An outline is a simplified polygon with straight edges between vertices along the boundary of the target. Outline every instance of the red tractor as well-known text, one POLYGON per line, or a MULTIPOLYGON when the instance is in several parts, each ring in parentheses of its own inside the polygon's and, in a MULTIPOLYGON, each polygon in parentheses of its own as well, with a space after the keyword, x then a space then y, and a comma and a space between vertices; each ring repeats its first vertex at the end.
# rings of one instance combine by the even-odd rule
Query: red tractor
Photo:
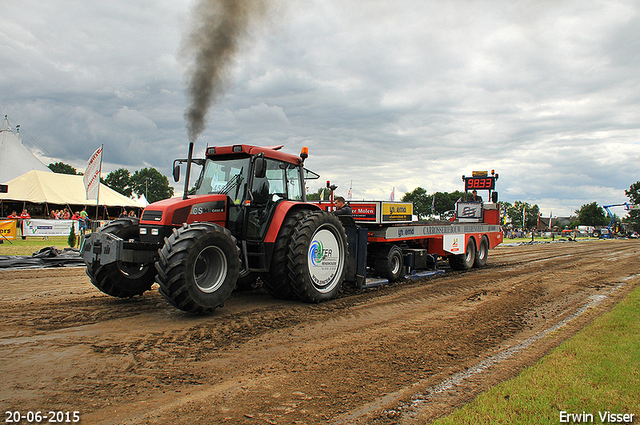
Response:
POLYGON ((168 199, 151 204, 144 211, 140 220, 129 218, 117 219, 85 238, 81 250, 91 282, 104 293, 123 298, 144 294, 156 281, 160 292, 170 304, 182 310, 197 313, 210 312, 223 305, 237 286, 248 286, 260 277, 266 290, 276 297, 284 299, 295 298, 309 302, 318 302, 332 298, 341 290, 347 266, 348 248, 346 231, 337 217, 305 201, 305 180, 320 177, 302 166, 308 154, 305 147, 299 157, 281 152, 281 147, 259 147, 244 145, 207 148, 205 159, 191 159, 191 145, 188 160, 174 160, 174 179, 178 180, 181 162, 188 162, 184 197, 168 199), (193 194, 186 195, 191 162, 203 166, 193 194))

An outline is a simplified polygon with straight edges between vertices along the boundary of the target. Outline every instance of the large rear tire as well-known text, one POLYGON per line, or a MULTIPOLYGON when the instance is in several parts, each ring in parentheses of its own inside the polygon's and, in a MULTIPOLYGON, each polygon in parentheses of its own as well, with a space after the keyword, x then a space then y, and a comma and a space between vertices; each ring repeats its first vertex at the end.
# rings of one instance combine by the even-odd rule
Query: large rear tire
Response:
MULTIPOLYGON (((95 263, 88 265, 86 272, 90 279, 91 283, 104 293, 111 296, 122 298, 128 298, 142 294, 150 289, 154 282, 156 271, 152 263, 146 264, 129 263, 118 261, 118 262, 102 265, 95 263)), ((106 233, 110 233, 125 240, 135 239, 139 239, 139 222, 137 218, 119 218, 111 222, 96 231, 106 233)))
POLYGON ((274 297, 280 299, 295 299, 296 295, 291 282, 287 267, 289 246, 291 242, 291 238, 297 225, 309 212, 308 210, 298 210, 292 212, 284 219, 274 245, 274 250, 271 263, 268 274, 263 279, 263 287, 274 297))
POLYGON ((375 253, 374 266, 375 271, 379 276, 387 279, 391 282, 395 282, 402 276, 403 268, 403 257, 402 250, 396 245, 383 246, 378 252, 375 253))
POLYGON ((476 252, 475 258, 474 262, 473 267, 478 268, 484 267, 487 263, 489 248, 489 242, 486 236, 482 236, 480 243, 476 252))
POLYGON ((209 313, 222 306, 231 295, 236 286, 239 272, 239 250, 233 237, 227 229, 213 223, 196 223, 191 225, 185 224, 180 228, 174 230, 172 235, 165 239, 165 244, 159 252, 159 258, 155 265, 158 272, 156 281, 160 286, 160 291, 170 304, 181 310, 193 313, 209 313))
POLYGON ((315 303, 331 299, 338 295, 341 289, 344 278, 347 255, 347 240, 345 230, 337 217, 332 214, 321 211, 311 213, 299 222, 292 236, 289 248, 288 260, 289 276, 293 289, 299 299, 306 302, 315 303))
POLYGON ((466 246, 466 250, 465 254, 455 255, 449 256, 449 264, 453 270, 468 270, 472 268, 475 261, 476 253, 476 246, 473 238, 471 236, 468 241, 466 246))

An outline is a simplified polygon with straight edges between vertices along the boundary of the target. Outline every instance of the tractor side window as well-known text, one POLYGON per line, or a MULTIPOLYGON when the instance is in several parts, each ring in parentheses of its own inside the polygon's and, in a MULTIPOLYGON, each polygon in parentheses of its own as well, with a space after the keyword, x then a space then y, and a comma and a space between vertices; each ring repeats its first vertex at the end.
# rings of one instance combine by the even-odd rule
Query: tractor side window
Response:
POLYGON ((302 200, 303 191, 300 176, 300 172, 298 167, 294 165, 289 165, 287 171, 287 191, 289 200, 302 200))
POLYGON ((267 159, 267 165, 266 176, 262 179, 255 179, 253 186, 253 190, 254 200, 256 200, 260 203, 264 203, 275 200, 275 195, 281 199, 286 197, 285 186, 285 170, 283 166, 284 164, 278 161, 267 159))

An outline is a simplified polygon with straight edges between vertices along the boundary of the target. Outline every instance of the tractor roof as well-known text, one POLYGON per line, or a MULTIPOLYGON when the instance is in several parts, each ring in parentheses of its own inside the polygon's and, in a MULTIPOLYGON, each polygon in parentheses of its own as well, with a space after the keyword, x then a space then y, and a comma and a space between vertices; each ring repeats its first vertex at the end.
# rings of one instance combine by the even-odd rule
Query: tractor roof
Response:
POLYGON ((263 153, 265 157, 275 159, 289 163, 300 164, 302 159, 298 156, 282 152, 280 150, 284 145, 261 147, 241 144, 243 145, 221 146, 208 147, 206 151, 207 157, 234 155, 242 154, 253 155, 263 153))

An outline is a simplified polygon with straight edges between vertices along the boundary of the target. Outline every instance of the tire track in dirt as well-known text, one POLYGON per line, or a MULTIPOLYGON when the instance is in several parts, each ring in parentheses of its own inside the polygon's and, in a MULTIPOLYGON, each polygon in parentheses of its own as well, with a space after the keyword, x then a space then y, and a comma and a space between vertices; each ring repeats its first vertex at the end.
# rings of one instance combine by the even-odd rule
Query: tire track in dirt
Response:
MULTIPOLYGON (((238 294, 212 316, 190 316, 169 307, 155 291, 134 300, 114 300, 92 290, 87 278, 71 272, 53 278, 34 273, 26 290, 51 296, 28 297, 17 286, 26 282, 12 275, 14 283, 0 287, 3 324, 0 330, 0 366, 9 371, 0 389, 2 404, 13 409, 80 407, 88 423, 226 423, 328 422, 359 411, 375 402, 381 407, 358 417, 362 423, 393 423, 399 419, 411 421, 411 416, 390 417, 386 409, 411 400, 411 396, 567 318, 591 296, 614 286, 621 278, 637 273, 636 243, 611 241, 605 243, 548 244, 492 250, 487 268, 465 272, 448 272, 444 277, 404 282, 359 293, 346 291, 345 297, 322 304, 310 305, 274 300, 259 291, 238 294)), ((453 396, 450 405, 462 402, 453 396)), ((479 384, 464 394, 472 394, 479 384)))

